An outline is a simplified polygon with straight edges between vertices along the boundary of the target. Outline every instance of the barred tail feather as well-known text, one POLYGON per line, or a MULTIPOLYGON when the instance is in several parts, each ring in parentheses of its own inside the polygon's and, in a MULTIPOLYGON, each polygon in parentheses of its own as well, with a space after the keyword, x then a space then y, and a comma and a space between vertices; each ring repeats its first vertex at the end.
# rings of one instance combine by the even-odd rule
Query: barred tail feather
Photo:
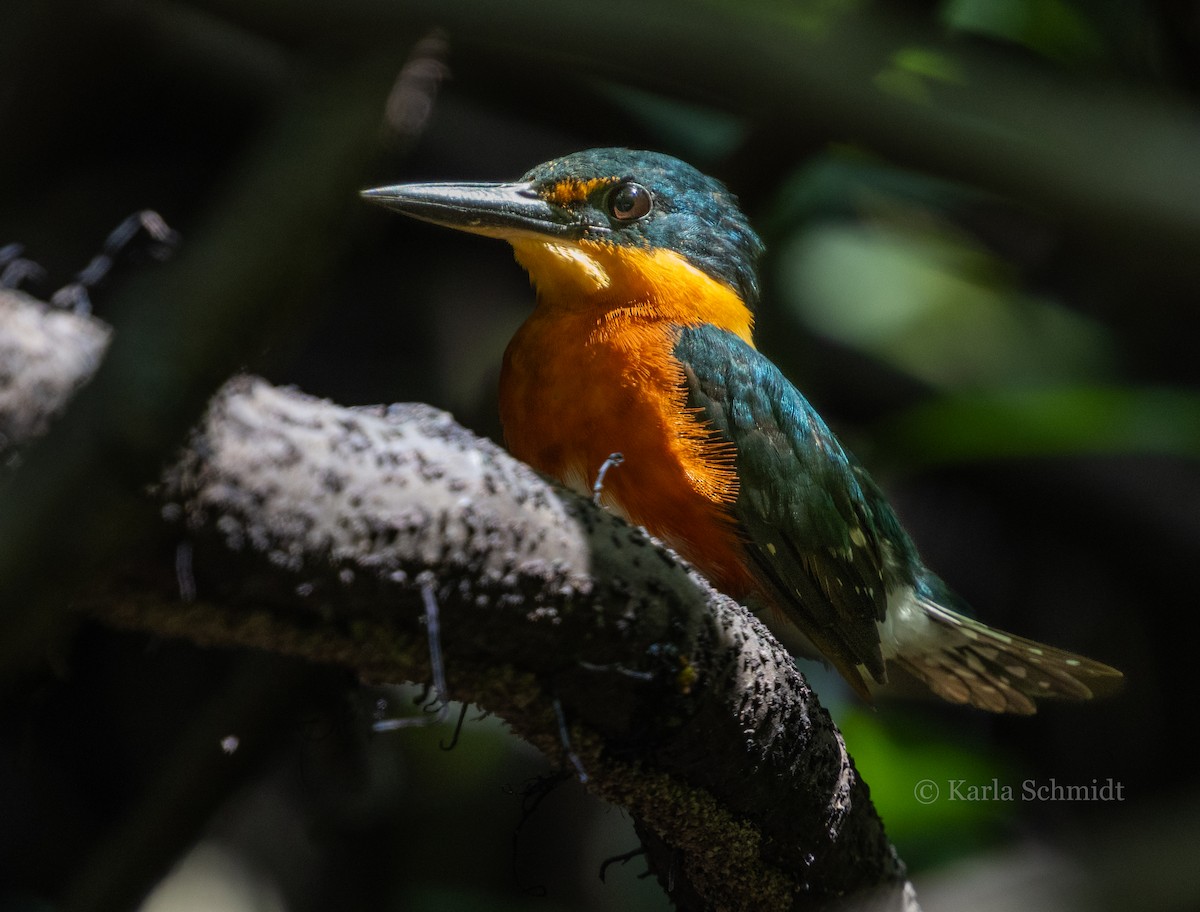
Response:
POLYGON ((1106 665, 1054 647, 997 630, 955 612, 929 599, 916 599, 931 625, 919 644, 914 643, 890 656, 889 660, 926 684, 934 693, 951 702, 971 705, 984 710, 1000 713, 1035 714, 1038 699, 1051 698, 1081 701, 1115 690, 1121 684, 1122 673, 1106 665))

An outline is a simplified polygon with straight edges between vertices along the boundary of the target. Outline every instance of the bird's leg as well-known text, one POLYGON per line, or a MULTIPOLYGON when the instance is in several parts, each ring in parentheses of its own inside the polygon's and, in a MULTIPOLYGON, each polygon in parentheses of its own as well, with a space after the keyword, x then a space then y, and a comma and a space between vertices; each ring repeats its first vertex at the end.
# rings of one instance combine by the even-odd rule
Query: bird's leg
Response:
POLYGON ((622 453, 618 452, 612 452, 605 460, 600 467, 592 489, 593 491, 593 503, 599 505, 602 492, 604 479, 608 471, 613 468, 620 465, 624 462, 624 457, 622 453))

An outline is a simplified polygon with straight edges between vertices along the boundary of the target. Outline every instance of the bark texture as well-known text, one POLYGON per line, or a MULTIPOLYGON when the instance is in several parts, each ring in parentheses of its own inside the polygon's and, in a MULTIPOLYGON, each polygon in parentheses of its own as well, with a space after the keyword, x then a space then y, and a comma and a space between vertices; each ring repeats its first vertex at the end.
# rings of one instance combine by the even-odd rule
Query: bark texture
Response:
MULTIPOLYGON (((667 549, 636 528, 549 483, 494 445, 458 426, 450 416, 422 404, 350 409, 241 376, 223 387, 158 492, 168 524, 185 527, 195 555, 176 588, 112 579, 88 588, 80 607, 107 623, 211 644, 248 646, 348 667, 376 681, 431 680, 424 595, 436 600, 449 699, 471 701, 503 717, 515 731, 580 778, 592 792, 629 810, 649 850, 652 865, 680 908, 692 909, 916 908, 915 897, 842 739, 786 652, 748 611, 715 591, 667 549)), ((23 399, 22 433, 35 433, 85 377, 92 360, 61 360, 73 382, 0 383, 0 405, 23 399)), ((29 301, 17 302, 50 329, 66 316, 29 301)), ((0 320, 0 351, 18 342, 0 320)))

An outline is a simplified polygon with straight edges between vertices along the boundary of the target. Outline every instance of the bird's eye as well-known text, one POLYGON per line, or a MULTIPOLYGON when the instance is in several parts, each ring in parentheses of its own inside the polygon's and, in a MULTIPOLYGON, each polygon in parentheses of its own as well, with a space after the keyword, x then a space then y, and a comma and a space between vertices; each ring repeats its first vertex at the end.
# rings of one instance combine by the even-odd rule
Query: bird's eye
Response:
POLYGON ((652 195, 648 189, 637 183, 627 181, 617 185, 610 193, 607 202, 609 214, 620 221, 634 221, 642 218, 650 213, 652 206, 652 195))

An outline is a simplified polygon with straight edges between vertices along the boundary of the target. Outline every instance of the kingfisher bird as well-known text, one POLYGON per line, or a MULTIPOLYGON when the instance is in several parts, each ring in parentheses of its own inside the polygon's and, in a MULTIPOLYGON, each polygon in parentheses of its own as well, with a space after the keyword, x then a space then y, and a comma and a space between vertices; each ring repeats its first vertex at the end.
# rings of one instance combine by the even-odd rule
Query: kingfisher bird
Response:
POLYGON ((779 368, 756 349, 752 334, 763 245, 725 184, 666 154, 600 147, 538 164, 515 183, 409 183, 362 191, 365 199, 419 220, 508 241, 536 289, 536 306, 506 348, 500 379, 500 412, 507 446, 516 457, 585 496, 598 489, 601 503, 670 545, 721 590, 799 631, 800 652, 826 659, 869 702, 872 687, 887 684, 889 667, 903 669, 944 699, 995 712, 1034 713, 1039 697, 1085 699, 1114 688, 1122 673, 1099 662, 988 627, 970 616, 964 603, 924 563, 881 489, 779 368))

